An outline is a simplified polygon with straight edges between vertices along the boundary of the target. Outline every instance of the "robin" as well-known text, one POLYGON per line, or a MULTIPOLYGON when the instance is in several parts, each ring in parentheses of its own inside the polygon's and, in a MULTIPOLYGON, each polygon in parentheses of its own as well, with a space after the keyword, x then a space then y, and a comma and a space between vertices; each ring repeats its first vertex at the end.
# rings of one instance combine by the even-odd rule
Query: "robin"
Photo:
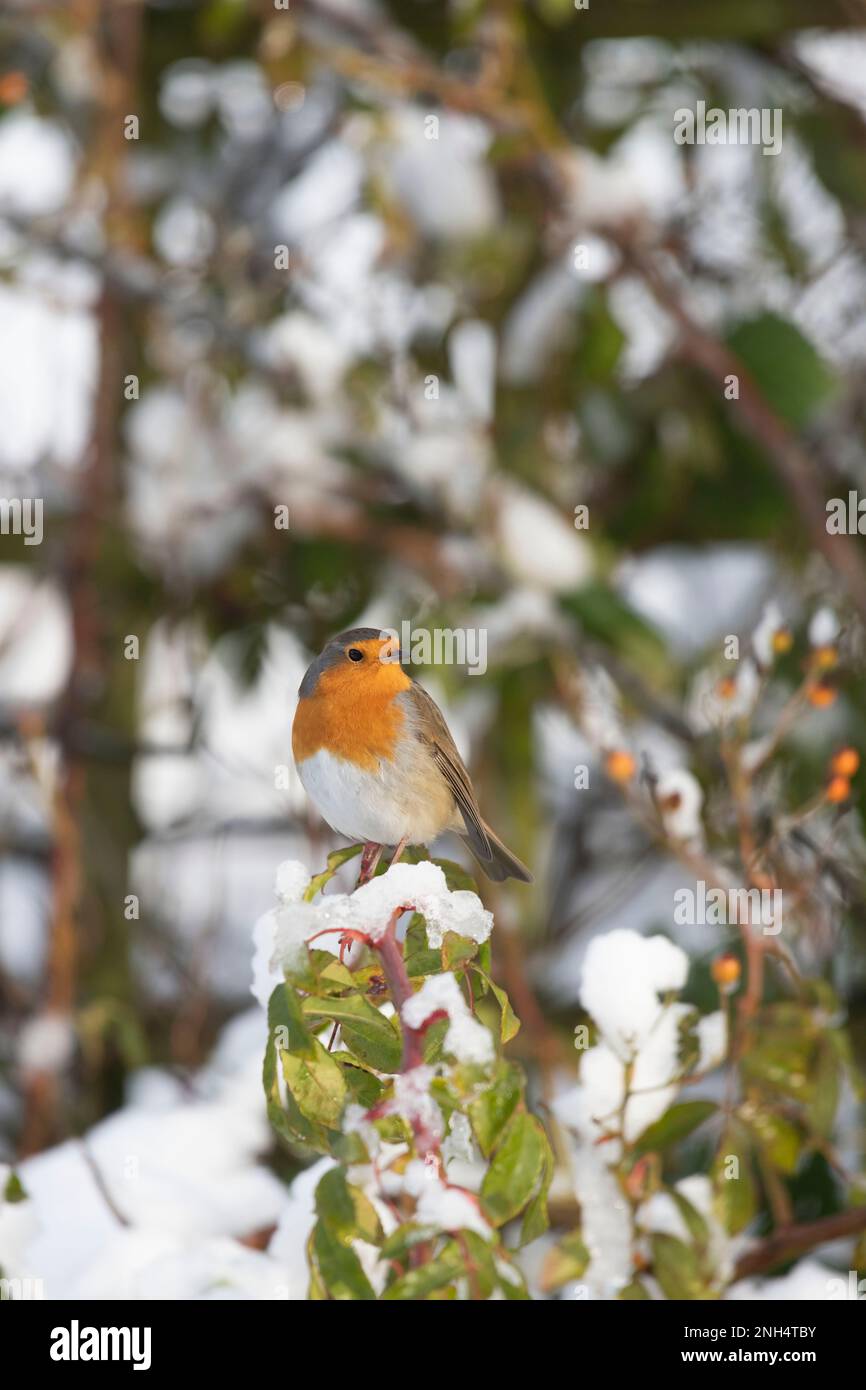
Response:
POLYGON ((303 787, 332 829, 352 840, 364 840, 360 882, 371 879, 385 846, 396 846, 391 862, 396 863, 407 844, 426 844, 448 829, 461 835, 489 878, 500 881, 510 877, 530 883, 533 876, 496 836, 481 815, 469 775, 441 713, 431 696, 402 669, 398 642, 374 628, 354 628, 331 639, 309 667, 301 684, 292 733, 293 754, 303 787))

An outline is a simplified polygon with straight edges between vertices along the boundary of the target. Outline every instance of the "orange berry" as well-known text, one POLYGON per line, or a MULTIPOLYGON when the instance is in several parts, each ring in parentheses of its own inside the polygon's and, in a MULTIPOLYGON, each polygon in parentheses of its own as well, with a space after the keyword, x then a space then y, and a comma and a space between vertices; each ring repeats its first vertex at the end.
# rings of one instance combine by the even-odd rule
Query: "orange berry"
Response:
POLYGON ((28 77, 21 71, 11 71, 0 76, 0 103, 7 106, 13 106, 19 104, 27 95, 29 88, 28 77))
POLYGON ((812 705, 817 708, 824 708, 828 707, 835 701, 837 692, 832 686, 821 683, 813 687, 809 693, 809 700, 812 705))
POLYGON ((608 754, 605 760, 605 772, 613 781, 624 784, 632 780, 636 771, 636 763, 634 757, 628 752, 624 750, 614 750, 608 754))
POLYGON ((728 699, 733 698, 736 692, 736 680, 732 677, 722 677, 717 684, 717 693, 721 698, 728 699))
POLYGON ((833 668, 837 664, 838 656, 838 652, 836 647, 832 645, 824 645, 815 648, 812 654, 812 663, 815 668, 819 670, 828 670, 833 668))
POLYGON ((851 785, 849 780, 843 776, 836 776, 831 779, 826 789, 825 799, 832 804, 838 804, 846 802, 850 798, 851 792, 851 785))
POLYGON ((726 992, 732 990, 739 980, 741 973, 741 966, 737 957, 730 954, 725 954, 714 959, 711 966, 712 978, 720 989, 726 992))
POLYGON ((860 763, 859 753, 853 748, 847 747, 836 753, 830 761, 830 769, 837 777, 850 778, 854 776, 858 770, 860 763))
POLYGON ((791 650, 793 643, 793 636, 789 629, 778 629, 773 635, 772 640, 772 647, 774 652, 778 654, 784 654, 791 650))

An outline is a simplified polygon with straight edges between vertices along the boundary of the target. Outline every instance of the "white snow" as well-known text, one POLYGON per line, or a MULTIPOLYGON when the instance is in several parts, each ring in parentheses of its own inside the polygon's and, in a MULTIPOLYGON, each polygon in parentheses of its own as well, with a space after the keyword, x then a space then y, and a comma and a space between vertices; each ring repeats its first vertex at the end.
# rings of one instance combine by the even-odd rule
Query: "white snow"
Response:
POLYGON ((449 360, 453 378, 470 418, 486 424, 492 420, 494 403, 497 347, 495 333, 490 325, 478 320, 466 320, 453 327, 448 340, 449 360))
POLYGON ((441 1138, 444 1130, 442 1112, 430 1092, 430 1086, 436 1075, 435 1068, 424 1065, 419 1065, 395 1076, 393 1082, 393 1097, 387 1103, 384 1113, 397 1114, 403 1117, 413 1129, 422 1129, 427 1135, 437 1139, 441 1138))
POLYGON ((444 1050, 454 1056, 458 1061, 483 1065, 491 1064, 495 1055, 492 1034, 473 1017, 452 971, 426 977, 419 991, 403 1005, 402 1019, 409 1027, 419 1029, 434 1012, 445 1011, 450 1019, 444 1042, 444 1050))
POLYGON ((287 906, 301 902, 311 880, 311 876, 308 869, 300 860, 286 860, 279 865, 275 877, 275 894, 283 906, 287 906))
POLYGON ((643 937, 632 931, 615 930, 592 940, 586 954, 580 997, 581 1003, 595 1021, 607 1042, 622 1059, 627 1060, 647 1041, 661 1019, 663 1009, 657 994, 679 989, 684 985, 688 971, 688 958, 685 952, 664 937, 643 937))
POLYGON ((71 618, 66 598, 58 587, 22 566, 0 565, 0 703, 13 706, 20 704, 30 706, 46 704, 59 694, 67 680, 72 656, 71 618))
POLYGON ((569 592, 584 583, 591 575, 592 563, 588 544, 575 528, 553 505, 540 495, 509 481, 498 486, 497 537, 504 564, 516 580, 550 592, 569 592))
POLYGON ((21 109, 6 115, 0 125, 0 214, 4 210, 26 217, 42 216, 57 211, 64 203, 71 190, 74 170, 74 151, 70 137, 54 122, 21 109))
MULTIPOLYGON (((643 938, 633 931, 615 930, 589 943, 579 998, 601 1032, 599 1043, 581 1054, 579 1083, 557 1095, 552 1105, 558 1121, 572 1137, 572 1177, 582 1213, 582 1234, 593 1257, 584 1280, 595 1297, 610 1298, 631 1278, 633 1235, 627 1205, 612 1170, 623 1154, 619 1135, 632 1142, 668 1109, 677 1096, 681 1065, 678 1059, 679 1028, 692 1009, 679 1002, 665 1003, 659 998, 683 987, 689 966, 686 953, 663 937, 643 938), (632 1070, 626 1099, 626 1063, 632 1070)), ((727 1044, 725 1015, 717 1011, 700 1019, 696 1027, 701 1049, 698 1070, 722 1061, 727 1044)), ((640 1224, 646 1228, 678 1233, 682 1221, 670 1198, 641 1209, 640 1224)), ((700 1175, 682 1181, 680 1190, 703 1214, 709 1211, 709 1182, 700 1175)), ((721 1231, 712 1225, 719 1283, 731 1272, 728 1248, 721 1231)))
POLYGON ((37 1015, 25 1023, 20 1032, 17 1042, 17 1061, 23 1072, 59 1072, 72 1056, 75 1046, 75 1029, 70 1015, 48 1011, 37 1015))
POLYGON ((19 1172, 36 1225, 19 1256, 19 1272, 43 1279, 46 1298, 179 1297, 223 1296, 217 1288, 226 1279, 226 1296, 281 1297, 282 1271, 236 1241, 276 1222, 286 1198, 284 1185, 256 1160, 271 1140, 262 1102, 260 1074, 266 1032, 260 1014, 233 1021, 211 1065, 200 1073, 192 1095, 174 1084, 139 1086, 139 1096, 90 1130, 82 1142, 71 1140, 21 1163, 19 1172))
POLYGON ((747 657, 735 663, 731 662, 730 673, 735 685, 730 693, 720 687, 719 672, 704 668, 696 674, 687 704, 687 717, 697 730, 704 731, 719 729, 731 721, 750 715, 755 705, 760 689, 761 678, 756 663, 747 657))
MULTIPOLYGON (((383 936, 394 913, 400 908, 413 908, 424 915, 428 925, 428 939, 432 948, 440 945, 445 931, 454 931, 481 942, 487 939, 492 928, 492 915, 484 908, 476 894, 464 890, 449 892, 442 869, 428 861, 415 865, 399 863, 350 894, 327 894, 314 903, 291 902, 278 910, 272 964, 276 970, 293 955, 299 945, 319 931, 332 928, 365 932, 374 942, 383 936)), ((331 930, 320 942, 324 949, 335 949, 339 932, 331 930)))
POLYGON ((687 769, 680 768, 667 771, 658 778, 656 793, 665 830, 672 839, 686 841, 701 839, 702 833, 700 814, 703 802, 703 792, 696 778, 687 769))
POLYGON ((809 626, 808 634, 811 645, 816 646, 823 646, 833 644, 838 637, 840 630, 839 622, 834 612, 829 608, 825 606, 818 609, 812 617, 809 626))
POLYGON ((482 235, 494 226, 499 212, 497 191, 492 169, 484 158, 491 136, 485 125, 473 116, 439 112, 437 138, 427 138, 424 110, 418 107, 404 106, 393 113, 394 148, 387 157, 387 170, 398 198, 424 233, 433 238, 465 238, 482 235))
POLYGON ((847 1274, 842 1274, 812 1257, 805 1257, 783 1276, 765 1279, 756 1278, 741 1280, 730 1287, 725 1294, 725 1299, 733 1301, 803 1301, 818 1302, 840 1297, 847 1284, 847 1274))

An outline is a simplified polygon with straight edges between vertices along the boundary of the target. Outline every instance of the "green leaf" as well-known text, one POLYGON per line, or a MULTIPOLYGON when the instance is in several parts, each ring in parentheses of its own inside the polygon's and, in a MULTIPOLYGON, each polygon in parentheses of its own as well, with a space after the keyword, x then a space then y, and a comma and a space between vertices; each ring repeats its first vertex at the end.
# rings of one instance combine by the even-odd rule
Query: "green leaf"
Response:
POLYGON ((524 1213, 521 1230, 520 1244, 525 1245, 542 1235, 548 1229, 549 1223, 547 1200, 555 1166, 553 1154, 543 1128, 539 1125, 545 1151, 543 1161, 541 1180, 524 1213))
MULTIPOLYGON (((306 1024, 299 997, 290 983, 276 987, 270 998, 268 1012, 269 1036, 264 1065, 264 1080, 266 1093, 271 1104, 279 1105, 280 1098, 276 1078, 276 1055, 280 1057, 284 1078, 291 1097, 302 1117, 313 1124, 331 1128, 337 1128, 346 1101, 347 1085, 339 1065, 312 1034, 306 1024)), ((297 1128, 297 1117, 288 1112, 292 1128, 297 1128)))
POLYGON ((707 1286, 701 1274, 697 1252, 690 1246, 672 1235, 656 1233, 651 1236, 653 1272, 667 1298, 674 1301, 707 1299, 714 1296, 707 1286))
POLYGON ((673 1105, 656 1121, 649 1125, 637 1139, 633 1149, 634 1156, 638 1157, 646 1153, 661 1150, 684 1138, 716 1112, 716 1105, 708 1101, 692 1101, 673 1105))
POLYGON ((484 1177, 480 1193, 485 1213, 494 1225, 501 1226, 518 1214, 533 1195, 542 1177, 546 1160, 547 1142, 542 1129, 533 1116, 523 1111, 513 1117, 484 1177))
POLYGON ((280 1051, 277 1042, 290 1041, 303 1050, 312 1050, 312 1039, 303 1023, 297 999, 290 985, 280 985, 272 992, 268 1009, 269 1031, 263 1067, 263 1080, 269 1120, 278 1135, 291 1146, 309 1148, 321 1153, 331 1153, 332 1136, 324 1126, 312 1122, 303 1115, 290 1091, 283 1101, 278 1080, 277 1062, 280 1051))
POLYGON ((465 1270, 465 1261, 456 1243, 450 1243, 438 1257, 396 1279, 385 1291, 382 1296, 383 1300, 422 1300, 432 1293, 454 1282, 465 1270))
POLYGON ((677 1065, 679 1074, 685 1075, 692 1071, 699 1061, 701 1049, 700 1040, 697 1030, 700 1015, 695 1008, 686 1014, 677 1023, 677 1065))
POLYGON ((311 1053, 313 1039, 302 1013, 300 1000, 296 991, 289 982, 276 986, 270 997, 268 1007, 268 1020, 269 1040, 278 1044, 279 1048, 300 1054, 306 1052, 311 1053))
POLYGON ((27 1194, 16 1172, 13 1170, 8 1174, 4 1188, 3 1195, 3 1200, 10 1204, 16 1204, 27 1200, 27 1194))
POLYGON ((449 891, 468 891, 477 892, 477 884, 471 873, 461 865, 448 859, 436 858, 432 862, 442 869, 444 874, 449 891))
POLYGON ((310 951, 317 968, 317 992, 327 994, 353 988, 357 986, 357 980, 355 975, 335 957, 326 952, 310 951))
POLYGON ((449 931, 445 933, 441 950, 442 970, 458 971, 476 956, 480 944, 474 940, 449 931))
MULTIPOLYGON (((581 317, 582 321, 575 352, 578 379, 583 382, 609 382, 615 370, 626 341, 626 335, 612 314, 606 297, 596 286, 587 296, 581 317)), ((567 0, 562 9, 569 8, 574 13, 574 2, 567 0)))
POLYGON ((329 994, 342 992, 358 985, 355 977, 330 951, 308 948, 297 953, 296 958, 285 969, 286 980, 299 990, 309 993, 329 994))
POLYGON ((492 969, 492 950, 490 938, 480 945, 477 961, 477 965, 479 972, 483 972, 483 992, 487 992, 487 979, 490 978, 492 969))
POLYGON ((433 949, 429 947, 425 922, 423 917, 417 913, 412 916, 406 934, 403 950, 405 966, 410 979, 437 973, 442 970, 442 953, 440 949, 433 949))
POLYGON ((838 1051, 827 1041, 819 1044, 812 1077, 813 1095, 809 1108, 809 1117, 813 1131, 822 1138, 829 1138, 833 1130, 839 1100, 841 1080, 841 1063, 838 1051))
POLYGON ((500 1040, 503 1045, 509 1042, 517 1034, 521 1025, 519 1020, 514 1013, 506 992, 497 985, 488 977, 487 982, 500 1008, 500 1040))
POLYGON ((373 1244, 379 1244, 384 1236, 379 1218, 371 1202, 361 1190, 349 1184, 344 1171, 341 1167, 334 1167, 324 1175, 317 1186, 315 1200, 318 1217, 344 1242, 357 1237, 373 1244))
POLYGON ((382 1259, 402 1261, 411 1249, 417 1244, 429 1241, 430 1237, 429 1229, 420 1227, 410 1222, 404 1222, 396 1228, 381 1246, 382 1259))
POLYGON ((281 1052, 282 1069, 286 1084, 302 1115, 314 1123, 333 1129, 338 1127, 346 1101, 347 1085, 340 1066, 317 1040, 312 1039, 312 1055, 299 1055, 286 1051, 281 1052))
POLYGON ((467 1112, 477 1142, 484 1156, 488 1158, 522 1098, 523 1086, 523 1076, 519 1069, 508 1062, 500 1061, 497 1065, 491 1080, 478 1095, 469 1102, 467 1112))
POLYGON ((698 1209, 673 1187, 668 1193, 676 1206, 694 1245, 699 1255, 703 1255, 709 1246, 710 1236, 709 1228, 705 1219, 698 1209))
POLYGON ((402 1045, 394 1026, 379 1010, 358 994, 336 998, 307 997, 301 1006, 305 1018, 331 1020, 340 1024, 343 1043, 360 1061, 382 1072, 395 1073, 400 1065, 402 1045))
POLYGON ((319 1220, 314 1229, 312 1241, 312 1253, 318 1275, 330 1299, 369 1301, 375 1300, 375 1293, 364 1272, 357 1254, 350 1246, 344 1243, 327 1222, 319 1220))
POLYGON ((583 1240, 580 1230, 577 1229, 565 1237, 554 1246, 545 1257, 542 1272, 542 1286, 545 1292, 552 1292, 565 1284, 582 1278, 590 1262, 590 1254, 583 1240))
POLYGON ((311 1231, 306 1244, 307 1261, 310 1272, 310 1282, 308 1290, 308 1301, 327 1301, 328 1297, 327 1290, 319 1274, 314 1251, 315 1227, 311 1231))
POLYGON ((466 1259, 467 1279, 472 1299, 486 1300, 502 1283, 494 1251, 490 1244, 474 1231, 464 1230, 461 1234, 461 1247, 468 1252, 466 1259))
POLYGON ((472 966, 473 971, 482 979, 486 990, 491 990, 500 1008, 500 1040, 503 1045, 510 1041, 516 1035, 520 1028, 520 1021, 514 1013, 506 992, 495 983, 489 975, 477 963, 472 966))
POLYGON ((331 1054, 341 1067, 353 1101, 363 1106, 365 1110, 373 1109, 385 1090, 385 1084, 371 1069, 361 1064, 353 1054, 346 1051, 336 1051, 331 1054))
POLYGON ((359 855, 363 848, 363 844, 357 844, 332 851, 327 856, 327 868, 313 877, 304 893, 304 901, 310 902, 334 876, 342 865, 359 855))
POLYGON ((431 1065, 440 1060, 443 1052, 444 1043, 450 1022, 448 1018, 441 1018, 436 1020, 425 1029, 422 1046, 423 1059, 426 1065, 431 1065))
POLYGON ((796 1126, 783 1117, 756 1104, 749 1103, 740 1109, 740 1114, 757 1138, 760 1146, 771 1165, 783 1174, 792 1174, 796 1169, 803 1144, 803 1138, 796 1126))
POLYGON ((634 611, 612 587, 600 581, 590 581, 579 589, 560 598, 561 606, 578 619, 585 633, 603 643, 608 647, 620 651, 637 662, 657 665, 667 655, 664 641, 652 625, 634 611))
POLYGON ((753 1038, 742 1060, 742 1070, 745 1080, 759 1083, 762 1088, 781 1092, 798 1102, 803 1100, 808 1084, 814 1049, 812 1010, 795 1005, 784 1009, 777 1006, 765 1012, 761 1028, 753 1038))
POLYGON ((416 980, 424 974, 438 974, 442 967, 442 952, 437 949, 433 952, 427 941, 427 924, 420 912, 414 912, 406 931, 406 939, 403 943, 403 962, 410 980, 416 980))
POLYGON ((724 1132, 713 1166, 712 1172, 715 1206, 724 1229, 731 1235, 740 1233, 755 1217, 758 1207, 757 1189, 749 1156, 750 1144, 744 1131, 738 1132, 732 1127, 724 1132))
POLYGON ((773 313, 764 313, 737 326, 729 336, 728 343, 750 373, 773 408, 794 428, 802 428, 830 398, 837 390, 837 383, 833 373, 811 343, 793 324, 773 313))
POLYGON ((651 1300, 651 1296, 640 1279, 636 1277, 626 1285, 620 1291, 617 1298, 622 1301, 651 1300))
POLYGON ((334 1167, 324 1174, 318 1183, 315 1194, 315 1206, 319 1219, 325 1222, 340 1238, 348 1238, 355 1234, 355 1207, 344 1171, 339 1167, 334 1167))

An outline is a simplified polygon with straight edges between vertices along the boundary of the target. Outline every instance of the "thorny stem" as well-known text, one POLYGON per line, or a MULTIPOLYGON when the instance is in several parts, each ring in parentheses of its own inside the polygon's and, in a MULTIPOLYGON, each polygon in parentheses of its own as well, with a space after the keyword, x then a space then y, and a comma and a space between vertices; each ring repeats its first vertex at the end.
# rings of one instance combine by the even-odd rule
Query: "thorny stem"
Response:
POLYGON ((403 1005, 411 998, 413 993, 402 952, 396 938, 396 929, 400 916, 409 908, 401 905, 392 914, 384 935, 377 941, 372 943, 380 958, 395 1008, 400 1018, 403 1038, 403 1051, 400 1070, 404 1072, 423 1063, 423 1029, 412 1029, 402 1018, 403 1005))

